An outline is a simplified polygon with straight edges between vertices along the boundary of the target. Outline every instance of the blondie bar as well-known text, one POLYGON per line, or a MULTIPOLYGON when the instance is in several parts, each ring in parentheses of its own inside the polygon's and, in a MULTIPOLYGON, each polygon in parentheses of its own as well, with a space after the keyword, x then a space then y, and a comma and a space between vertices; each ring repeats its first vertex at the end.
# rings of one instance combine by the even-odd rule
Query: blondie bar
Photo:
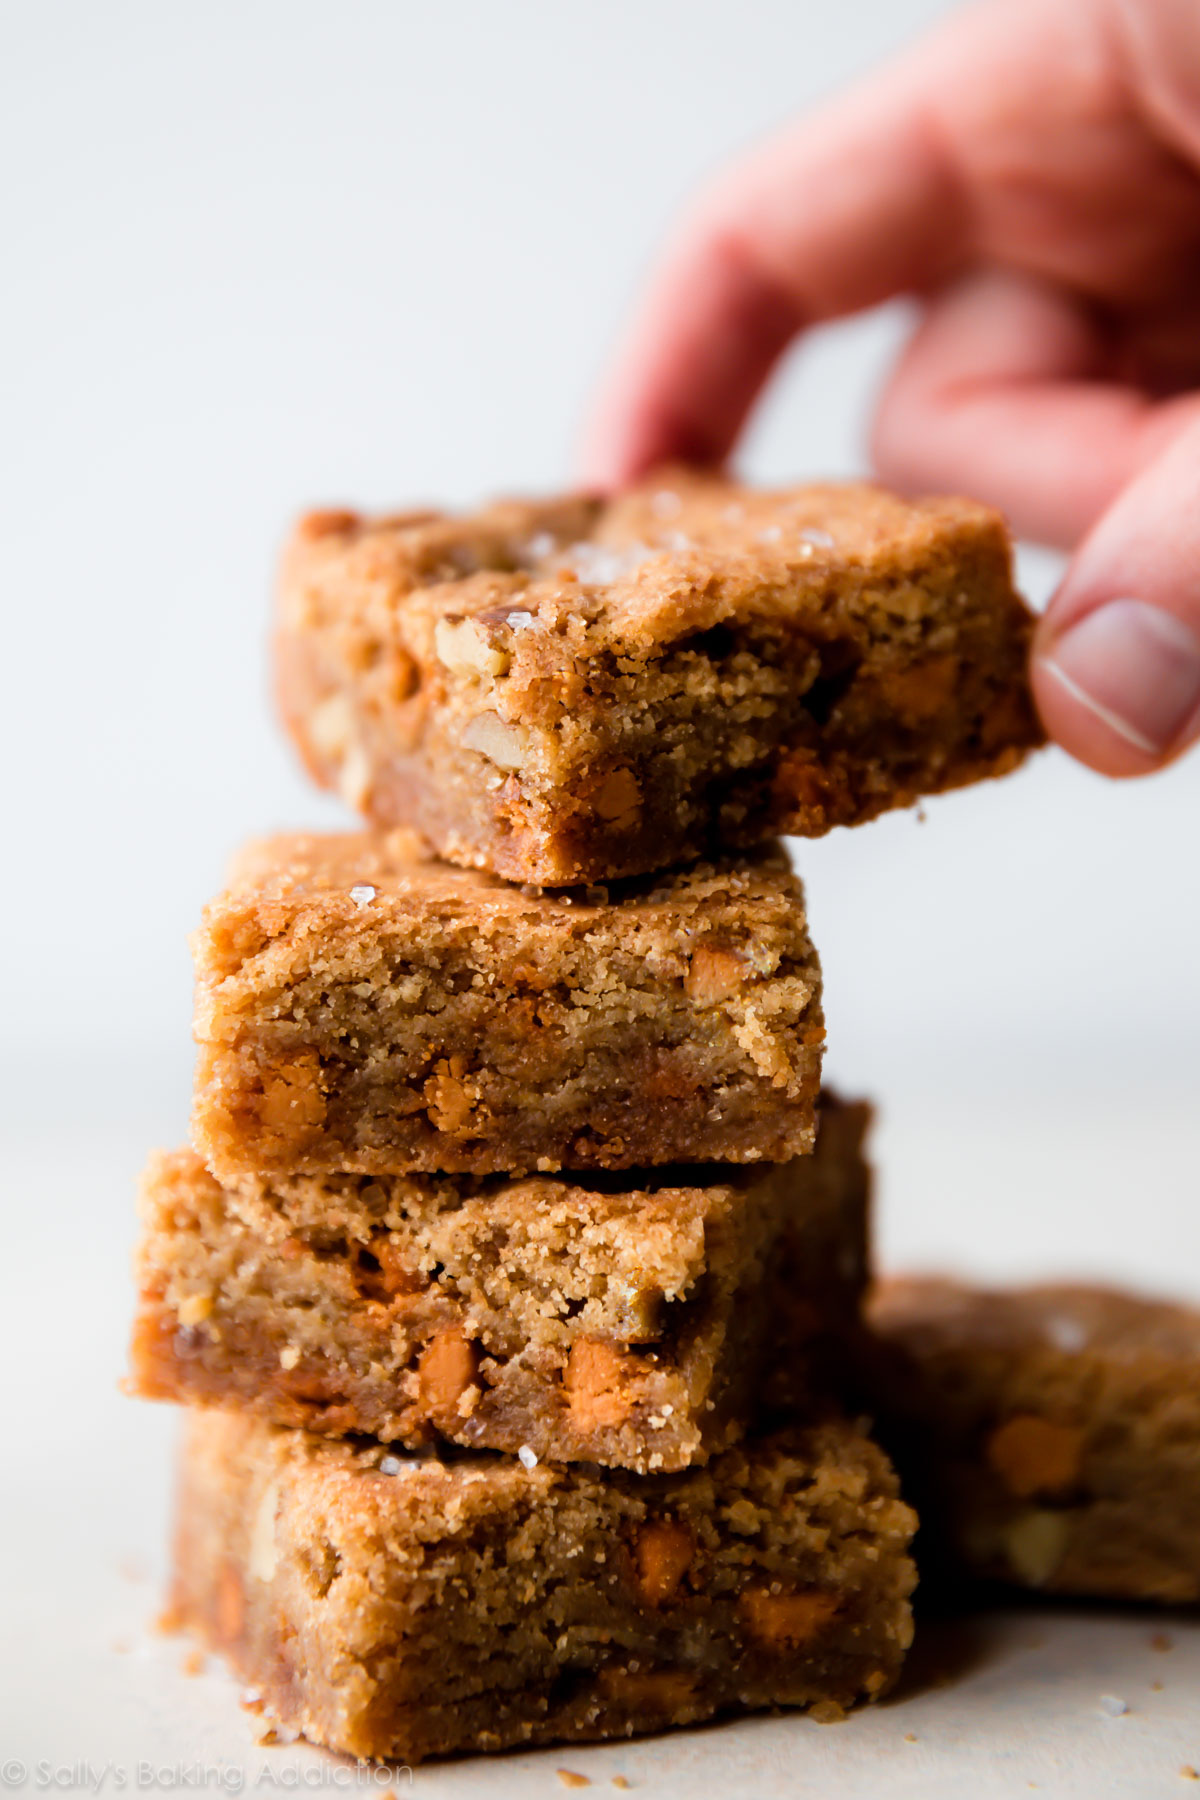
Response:
POLYGON ((911 1485, 932 1559, 981 1575, 1062 1594, 1194 1603, 1200 1591, 1200 1312, 1099 1288, 1053 1286, 982 1292, 935 1279, 883 1282, 868 1313, 879 1342, 876 1375, 902 1469, 911 1485))
POLYGON ((223 1189, 190 1151, 153 1159, 143 1187, 139 1310, 133 1341, 133 1387, 147 1397, 235 1406, 282 1424, 419 1445, 432 1437, 560 1461, 578 1459, 646 1471, 684 1468, 741 1435, 771 1362, 798 1363, 813 1392, 857 1311, 865 1276, 868 1174, 860 1150, 867 1109, 825 1098, 817 1152, 786 1164, 664 1174, 662 1180, 536 1176, 519 1179, 322 1176, 246 1178, 223 1189))
POLYGON ((628 1735, 726 1712, 783 1705, 813 1708, 826 1718, 885 1691, 896 1675, 911 1637, 909 1542, 914 1521, 882 1453, 850 1426, 834 1422, 731 1449, 705 1468, 674 1476, 603 1475, 586 1467, 553 1468, 475 1453, 442 1463, 270 1426, 229 1412, 192 1413, 184 1450, 173 1589, 174 1622, 195 1631, 260 1692, 271 1716, 315 1742, 357 1756, 415 1761, 433 1754, 628 1735))
POLYGON ((498 504, 465 519, 428 512, 370 521, 348 513, 313 514, 300 523, 284 561, 277 641, 278 685, 285 719, 312 773, 378 824, 416 826, 445 858, 550 886, 613 879, 745 845, 779 832, 813 835, 1014 767, 1040 738, 1024 673, 1032 618, 1012 587, 1008 535, 999 514, 964 500, 903 501, 868 486, 819 486, 765 494, 715 476, 674 470, 616 499, 498 504))
POLYGON ((705 865, 618 887, 549 894, 420 857, 410 833, 283 837, 252 848, 195 935, 197 1071, 192 1138, 219 1180, 249 1173, 517 1172, 647 1166, 670 1162, 783 1160, 811 1149, 824 1035, 818 962, 807 932, 801 885, 776 850, 739 864, 705 865))

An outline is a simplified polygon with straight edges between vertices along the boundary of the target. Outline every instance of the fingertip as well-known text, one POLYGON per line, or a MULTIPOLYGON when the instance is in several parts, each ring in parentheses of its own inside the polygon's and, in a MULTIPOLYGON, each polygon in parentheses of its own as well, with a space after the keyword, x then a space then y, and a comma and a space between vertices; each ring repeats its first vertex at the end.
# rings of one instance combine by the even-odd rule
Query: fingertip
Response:
POLYGON ((1110 713, 1102 708, 1049 656, 1035 656, 1031 671, 1031 684, 1038 712, 1048 737, 1077 761, 1100 774, 1117 779, 1129 779, 1158 772, 1167 759, 1130 736, 1126 727, 1110 713))
POLYGON ((1165 768, 1200 736, 1200 639, 1185 621, 1162 608, 1131 597, 1110 599, 1081 615, 1062 620, 1056 607, 1042 621, 1035 641, 1031 675, 1034 697, 1048 734, 1078 760, 1101 773, 1118 778, 1139 777, 1165 768))

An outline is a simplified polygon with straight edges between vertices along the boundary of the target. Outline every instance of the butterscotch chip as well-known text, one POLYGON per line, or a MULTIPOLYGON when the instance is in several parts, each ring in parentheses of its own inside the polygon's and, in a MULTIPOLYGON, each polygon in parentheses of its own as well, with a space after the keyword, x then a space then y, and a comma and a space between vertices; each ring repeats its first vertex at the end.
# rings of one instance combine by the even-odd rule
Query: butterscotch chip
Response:
MULTIPOLYGON (((429 1755, 630 1735, 728 1712, 787 1705, 829 1712, 875 1696, 895 1678, 911 1638, 909 1542, 915 1521, 881 1452, 851 1426, 838 1421, 745 1444, 682 1476, 641 1476, 475 1455, 402 1461, 379 1446, 320 1438, 214 1410, 191 1411, 183 1455, 173 1592, 180 1619, 258 1691, 275 1727, 353 1756, 413 1762, 429 1755), (643 1571, 628 1546, 665 1524, 692 1546, 688 1574, 647 1605, 643 1571), (746 1586, 796 1597, 819 1587, 842 1607, 764 1635, 747 1627, 746 1586), (245 1597, 236 1632, 222 1618, 221 1587, 228 1571, 245 1597)), ((678 1559, 660 1534, 653 1566, 678 1559)))
POLYGON ((868 1313, 880 1349, 870 1360, 870 1376, 923 1521, 922 1539, 933 1561, 1052 1592, 1180 1603, 1200 1598, 1200 1312, 1107 1289, 1056 1285, 989 1292, 934 1280, 895 1280, 881 1284, 868 1313))
POLYGON ((1022 1498, 1069 1489, 1078 1478, 1084 1446, 1084 1433, 1080 1427, 1048 1420, 1032 1414, 1020 1414, 1007 1420, 993 1431, 987 1441, 985 1454, 988 1462, 1011 1493, 1022 1498))
POLYGON ((811 1408, 825 1359, 853 1325, 864 1280, 868 1176, 861 1149, 867 1109, 824 1097, 817 1150, 790 1163, 638 1174, 626 1185, 610 1176, 471 1177, 318 1175, 251 1177, 222 1185, 191 1151, 154 1158, 143 1183, 138 1312, 132 1354, 134 1386, 150 1397, 247 1409, 260 1417, 333 1435, 359 1433, 417 1448, 434 1435, 465 1445, 647 1470, 684 1468, 736 1438, 760 1400, 769 1363, 799 1386, 789 1403, 811 1408))
POLYGON ((824 1037, 819 965, 808 933, 801 886, 778 851, 600 889, 553 895, 427 860, 407 833, 275 838, 250 849, 195 933, 197 1066, 192 1130, 196 1146, 219 1179, 270 1173, 508 1172, 643 1167, 672 1162, 782 1161, 811 1150, 824 1037))
POLYGON ((632 1360, 627 1351, 606 1340, 594 1338, 579 1338, 573 1343, 567 1358, 563 1378, 573 1419, 585 1430, 600 1426, 619 1426, 632 1410, 636 1381, 631 1369, 632 1360))
POLYGON ((621 1714, 636 1716, 643 1729, 647 1724, 688 1722, 704 1715, 697 1707, 697 1692, 700 1682, 699 1671, 680 1668, 644 1668, 640 1666, 600 1670, 598 1685, 604 1701, 615 1719, 621 1714))
POLYGON ((381 825, 417 826, 442 856, 516 880, 558 885, 626 877, 785 832, 812 835, 1014 767, 1040 737, 1024 673, 1033 619, 1011 587, 1009 540, 1000 515, 965 500, 903 501, 874 487, 825 485, 766 494, 716 476, 675 469, 614 499, 500 503, 466 519, 432 514, 297 531, 282 573, 277 644, 278 688, 286 721, 311 771, 381 825))
POLYGON ((475 1345, 468 1340, 462 1327, 456 1324, 442 1327, 419 1356, 417 1363, 419 1395, 431 1419, 451 1418, 464 1410, 461 1403, 476 1381, 480 1354, 475 1345))
POLYGON ((755 1638, 770 1644, 802 1645, 818 1634, 838 1610, 839 1600, 836 1594, 820 1591, 794 1592, 776 1592, 768 1588, 750 1588, 740 1597, 739 1607, 748 1629, 755 1638))
POLYGON ((691 1532, 686 1525, 674 1520, 653 1519, 640 1529, 636 1537, 635 1553, 640 1591, 648 1605, 658 1606, 673 1598, 693 1560, 695 1548, 691 1532))

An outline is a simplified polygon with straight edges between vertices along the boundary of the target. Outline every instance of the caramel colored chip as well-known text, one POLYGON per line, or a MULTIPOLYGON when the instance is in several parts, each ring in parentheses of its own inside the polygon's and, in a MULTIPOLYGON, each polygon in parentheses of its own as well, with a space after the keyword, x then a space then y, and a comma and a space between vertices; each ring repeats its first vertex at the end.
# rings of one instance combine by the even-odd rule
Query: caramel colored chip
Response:
POLYGON ((753 1636, 768 1645, 793 1647, 809 1642, 838 1611, 838 1601, 835 1595, 817 1590, 775 1594, 765 1588, 750 1588, 739 1599, 739 1611, 746 1626, 753 1636))
POLYGON ((564 1375, 564 1386, 568 1394, 571 1414, 580 1429, 617 1426, 627 1417, 630 1405, 626 1369, 629 1359, 610 1342, 602 1339, 585 1338, 576 1341, 569 1354, 564 1375))
POLYGON ((636 1539, 635 1557, 641 1594, 650 1606, 659 1606, 673 1598, 691 1563, 694 1551, 692 1534, 685 1525, 674 1519, 651 1520, 641 1528, 636 1539))
POLYGON ((1014 1497, 1027 1498, 1040 1493, 1054 1493, 1071 1487, 1078 1479, 1085 1436, 1081 1428, 1053 1422, 1031 1414, 1020 1414, 1009 1419, 989 1436, 986 1451, 988 1463, 1014 1497))
POLYGON ((461 1410, 462 1401, 475 1382, 479 1354, 474 1345, 468 1341, 459 1326, 450 1326, 436 1333, 419 1359, 418 1376, 421 1399, 432 1417, 451 1415, 461 1410))
POLYGON ((608 1702, 617 1709, 670 1715, 688 1706, 694 1696, 697 1680, 695 1672, 681 1669, 649 1670, 635 1673, 624 1667, 600 1671, 599 1684, 608 1702))
POLYGON ((951 705, 960 676, 960 660, 953 652, 931 657, 889 677, 888 698, 899 716, 909 725, 923 724, 951 705))
POLYGON ((226 1563, 221 1569, 217 1580, 215 1612, 215 1632, 218 1643, 223 1646, 236 1644, 242 1636, 245 1614, 245 1600, 241 1580, 233 1567, 226 1563))

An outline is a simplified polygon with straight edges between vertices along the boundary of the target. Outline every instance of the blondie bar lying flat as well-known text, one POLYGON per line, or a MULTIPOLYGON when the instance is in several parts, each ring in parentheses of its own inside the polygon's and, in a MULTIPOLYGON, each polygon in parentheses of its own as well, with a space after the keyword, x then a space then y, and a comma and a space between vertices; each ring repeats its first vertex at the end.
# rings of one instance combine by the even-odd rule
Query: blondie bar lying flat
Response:
POLYGON ((777 851, 740 865, 703 866, 618 888, 550 895, 421 858, 410 833, 272 839, 247 853, 230 889, 208 907, 193 942, 197 971, 194 1142, 220 1180, 267 1172, 472 1172, 636 1167, 670 1162, 784 1160, 811 1148, 824 1033, 818 962, 807 932, 801 886, 777 851))
POLYGON ((414 1761, 432 1754, 634 1734, 730 1711, 782 1705, 816 1708, 827 1717, 886 1690, 911 1639, 909 1542, 914 1522, 881 1451, 850 1427, 836 1422, 730 1450, 706 1468, 677 1476, 603 1476, 585 1467, 557 1469, 475 1454, 452 1462, 418 1461, 213 1411, 191 1415, 184 1454, 173 1594, 175 1620, 223 1652, 280 1722, 320 1744, 358 1756, 414 1761))
POLYGON ((617 499, 498 504, 470 518, 424 513, 370 522, 348 513, 313 514, 301 523, 285 560, 276 647, 284 716, 312 772, 378 824, 417 826, 442 856, 517 880, 561 885, 636 874, 785 832, 813 835, 1014 767, 1039 736, 1024 677, 1031 616, 1012 588, 1008 536, 999 515, 963 499, 904 502, 874 488, 827 486, 760 494, 713 476, 674 471, 617 499))
POLYGON ((898 1280, 882 1284, 868 1316, 882 1343, 877 1376, 895 1427, 895 1450, 910 1480, 931 1554, 975 1573, 1064 1594, 1173 1602, 1200 1600, 1200 1312, 1102 1289, 1051 1286, 1009 1291, 978 1291, 935 1280, 898 1280))
POLYGON ((235 1406, 280 1423, 331 1434, 360 1433, 417 1446, 436 1434, 461 1444, 646 1470, 684 1468, 741 1435, 771 1361, 797 1361, 812 1391, 856 1314, 864 1281, 868 1176, 859 1148, 868 1110, 825 1099, 816 1153, 779 1166, 665 1173, 660 1182, 537 1176, 520 1179, 328 1176, 247 1178, 223 1190, 191 1152, 155 1158, 144 1183, 139 1308, 133 1343, 133 1386, 147 1397, 235 1406))

